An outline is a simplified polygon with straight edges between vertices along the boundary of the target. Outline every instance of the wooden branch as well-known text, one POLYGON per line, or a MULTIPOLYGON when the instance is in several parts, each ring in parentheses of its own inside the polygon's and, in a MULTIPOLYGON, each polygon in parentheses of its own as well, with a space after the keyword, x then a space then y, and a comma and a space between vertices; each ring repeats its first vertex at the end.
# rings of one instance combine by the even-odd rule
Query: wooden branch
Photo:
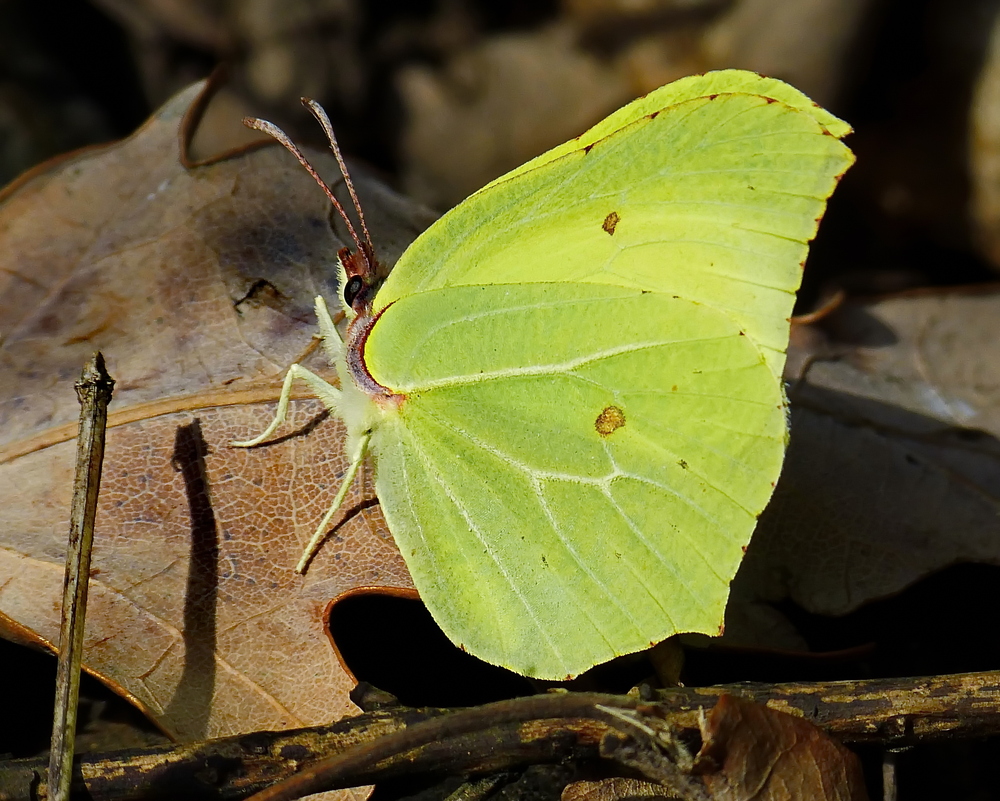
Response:
POLYGON ((635 709, 637 698, 589 693, 553 693, 507 700, 461 710, 424 721, 374 741, 358 745, 320 760, 285 780, 254 795, 250 801, 291 801, 321 791, 358 785, 355 776, 376 771, 379 764, 444 744, 462 743, 457 753, 490 754, 497 756, 495 746, 488 751, 479 750, 479 744, 470 752, 464 741, 470 737, 514 727, 515 740, 523 745, 538 743, 537 735, 533 732, 526 737, 520 730, 522 726, 533 726, 548 720, 568 721, 577 718, 598 724, 609 717, 600 706, 635 709))
MULTIPOLYGON (((973 738, 1000 733, 1000 671, 924 678, 777 684, 743 684, 658 691, 648 700, 630 696, 603 696, 611 704, 650 711, 680 729, 697 729, 698 710, 711 708, 722 693, 737 695, 810 720, 843 742, 899 746, 938 740, 973 738)), ((73 791, 99 801, 165 798, 240 799, 292 774, 308 764, 452 712, 452 710, 393 708, 360 715, 332 725, 280 732, 263 732, 187 745, 165 746, 77 757, 73 791)), ((365 784, 416 773, 473 774, 547 761, 596 758, 601 738, 612 729, 605 721, 580 717, 582 693, 545 695, 551 706, 541 718, 504 723, 485 717, 479 729, 366 765, 342 783, 365 784)), ((0 762, 0 801, 34 801, 43 797, 32 790, 45 782, 45 761, 39 758, 0 762)), ((514 699, 510 705, 533 699, 514 699)))
POLYGON ((103 355, 98 351, 87 364, 75 388, 81 405, 69 537, 66 554, 57 676, 47 787, 46 793, 58 801, 67 801, 70 797, 80 679, 94 528, 103 463, 108 408, 115 383, 107 373, 103 355))
POLYGON ((975 738, 1000 734, 1000 670, 987 672, 912 678, 777 684, 751 683, 663 691, 657 701, 666 704, 676 725, 686 728, 697 728, 697 709, 712 706, 723 692, 745 698, 809 720, 837 739, 850 744, 871 743, 891 747, 946 740, 975 738))
MULTIPOLYGON (((394 710, 368 713, 327 726, 275 732, 261 732, 185 745, 170 745, 76 756, 72 797, 106 801, 151 801, 155 799, 241 799, 301 770, 305 765, 361 744, 374 742, 390 734, 449 712, 449 710, 399 708, 394 710)), ((419 773, 485 773, 516 765, 550 762, 565 758, 594 759, 604 727, 556 720, 525 727, 490 728, 468 736, 434 744, 378 765, 374 771, 357 774, 358 785, 419 773)), ((0 762, 0 801, 44 801, 46 759, 33 758, 0 762)))

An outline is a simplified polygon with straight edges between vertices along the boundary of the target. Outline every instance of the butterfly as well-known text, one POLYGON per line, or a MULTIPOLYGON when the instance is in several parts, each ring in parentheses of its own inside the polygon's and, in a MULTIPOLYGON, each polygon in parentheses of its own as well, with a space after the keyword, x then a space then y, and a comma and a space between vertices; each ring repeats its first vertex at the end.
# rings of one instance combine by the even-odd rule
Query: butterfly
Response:
POLYGON ((274 422, 249 445, 266 441, 285 417, 293 381, 300 380, 347 426, 350 467, 298 570, 302 572, 326 532, 367 454, 375 456, 375 487, 384 516, 427 608, 451 641, 484 660, 541 679, 567 679, 592 666, 684 632, 721 633, 731 582, 780 473, 787 441, 787 406, 781 377, 793 304, 808 250, 829 196, 854 157, 841 141, 852 129, 784 82, 735 69, 681 79, 632 102, 579 136, 498 178, 445 214, 409 246, 385 281, 329 120, 317 102, 304 100, 325 131, 357 208, 358 228, 284 133, 263 119, 245 122, 276 137, 309 169, 346 221, 355 247, 340 250, 342 305, 349 322, 343 342, 323 298, 315 302, 320 334, 339 375, 339 388, 296 364, 287 373, 274 422))

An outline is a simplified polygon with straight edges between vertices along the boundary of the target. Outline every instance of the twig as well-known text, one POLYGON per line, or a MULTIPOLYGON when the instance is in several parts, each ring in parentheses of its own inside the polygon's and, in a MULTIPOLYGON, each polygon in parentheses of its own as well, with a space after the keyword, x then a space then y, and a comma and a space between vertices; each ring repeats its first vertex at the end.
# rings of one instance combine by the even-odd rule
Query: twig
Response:
POLYGON ((567 693, 535 696, 491 703, 431 719, 369 743, 362 744, 308 766, 291 777, 252 796, 248 801, 290 801, 324 790, 347 786, 348 777, 374 767, 380 762, 435 742, 447 740, 477 731, 499 726, 524 723, 551 718, 580 718, 602 720, 613 718, 598 706, 634 708, 639 700, 628 697, 586 693, 572 694, 567 693))
POLYGON ((883 753, 882 771, 883 787, 883 794, 882 801, 897 801, 898 797, 897 776, 897 767, 898 751, 894 749, 886 749, 883 753))
MULTIPOLYGON (((977 738, 1000 734, 1000 671, 916 678, 781 684, 744 684, 663 690, 649 703, 618 697, 615 706, 637 706, 679 729, 697 732, 699 711, 712 708, 722 693, 740 696, 810 720, 835 737, 849 744, 868 743, 894 748, 915 744, 977 738)), ((98 801, 138 801, 149 797, 150 788, 170 787, 175 796, 233 801, 286 777, 302 766, 362 743, 370 743, 453 710, 395 707, 342 720, 332 725, 279 732, 263 732, 189 744, 134 749, 112 754, 87 754, 79 757, 74 790, 98 801)), ((611 730, 603 721, 572 718, 580 694, 543 695, 549 718, 503 724, 479 712, 479 731, 456 738, 445 739, 374 764, 354 775, 342 775, 340 786, 362 785, 422 773, 477 774, 542 762, 595 759, 601 738, 611 730)), ((33 801, 43 759, 0 760, 0 801, 33 801)))
POLYGON ((68 801, 71 787, 81 663, 95 517, 102 470, 108 407, 115 383, 107 373, 102 354, 98 352, 85 367, 80 380, 75 386, 81 408, 69 538, 66 558, 55 703, 48 776, 48 798, 54 801, 68 801))
POLYGON ((448 795, 445 801, 481 801, 494 793, 499 786, 510 780, 510 775, 502 773, 496 773, 465 782, 454 791, 448 795))
MULTIPOLYGON (((347 718, 330 725, 277 732, 260 732, 189 744, 161 745, 110 753, 91 753, 78 756, 73 792, 98 801, 144 801, 154 789, 176 797, 237 801, 291 775, 302 767, 361 743, 368 743, 453 710, 397 707, 347 718)), ((557 719, 518 725, 494 727, 458 738, 434 743, 398 758, 381 762, 370 771, 353 775, 348 782, 360 785, 426 773, 456 775, 479 774, 545 762, 596 759, 600 739, 609 729, 594 721, 557 719)), ((45 762, 37 757, 0 762, 0 801, 38 801, 35 787, 45 762)))

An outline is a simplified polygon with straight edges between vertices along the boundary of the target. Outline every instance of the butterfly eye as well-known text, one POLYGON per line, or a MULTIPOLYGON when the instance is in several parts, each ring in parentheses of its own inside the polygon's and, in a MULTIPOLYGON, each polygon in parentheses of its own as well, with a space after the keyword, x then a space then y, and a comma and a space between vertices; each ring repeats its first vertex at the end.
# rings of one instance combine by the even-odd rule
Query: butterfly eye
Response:
POLYGON ((348 306, 352 306, 355 299, 364 286, 363 279, 359 276, 352 276, 345 285, 344 294, 345 301, 348 306))

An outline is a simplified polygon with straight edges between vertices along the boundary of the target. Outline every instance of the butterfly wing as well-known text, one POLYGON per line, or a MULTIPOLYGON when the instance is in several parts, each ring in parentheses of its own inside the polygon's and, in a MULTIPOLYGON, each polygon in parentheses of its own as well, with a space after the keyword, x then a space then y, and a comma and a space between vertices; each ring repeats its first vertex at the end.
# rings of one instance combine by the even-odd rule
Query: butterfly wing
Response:
POLYGON ((659 88, 613 113, 580 136, 542 154, 492 182, 488 186, 502 182, 570 152, 581 149, 622 129, 643 117, 681 103, 722 94, 741 94, 756 95, 780 102, 815 119, 817 123, 839 139, 851 132, 850 126, 819 106, 792 86, 777 79, 764 77, 752 72, 740 70, 720 70, 684 78, 659 88))
POLYGON ((747 73, 729 71, 680 82, 690 90, 710 89, 712 93, 691 97, 670 85, 622 109, 584 135, 488 185, 438 220, 403 255, 376 299, 377 309, 416 291, 469 284, 575 281, 605 283, 679 295, 723 310, 763 350, 775 376, 780 375, 788 336, 788 322, 808 248, 832 190, 854 158, 838 138, 850 129, 786 85, 747 73), (740 93, 747 82, 788 98, 740 93))
POLYGON ((404 396, 376 429, 377 490, 386 518, 425 603, 449 638, 481 658, 533 676, 560 680, 618 655, 638 650, 680 631, 718 633, 731 580, 779 471, 784 449, 785 417, 782 393, 760 352, 726 315, 706 306, 666 295, 607 285, 567 283, 465 286, 414 294, 398 301, 379 319, 377 347, 365 350, 372 377, 404 396))
POLYGON ((403 396, 398 407, 388 404, 374 436, 379 500, 422 597, 445 633, 479 657, 530 675, 560 679, 680 631, 719 632, 730 582, 780 472, 786 435, 781 376, 791 310, 807 249, 834 185, 854 158, 839 140, 850 129, 788 86, 747 73, 725 72, 674 83, 624 108, 584 135, 488 185, 433 224, 405 253, 374 301, 379 317, 365 344, 365 360, 375 380, 403 396))

